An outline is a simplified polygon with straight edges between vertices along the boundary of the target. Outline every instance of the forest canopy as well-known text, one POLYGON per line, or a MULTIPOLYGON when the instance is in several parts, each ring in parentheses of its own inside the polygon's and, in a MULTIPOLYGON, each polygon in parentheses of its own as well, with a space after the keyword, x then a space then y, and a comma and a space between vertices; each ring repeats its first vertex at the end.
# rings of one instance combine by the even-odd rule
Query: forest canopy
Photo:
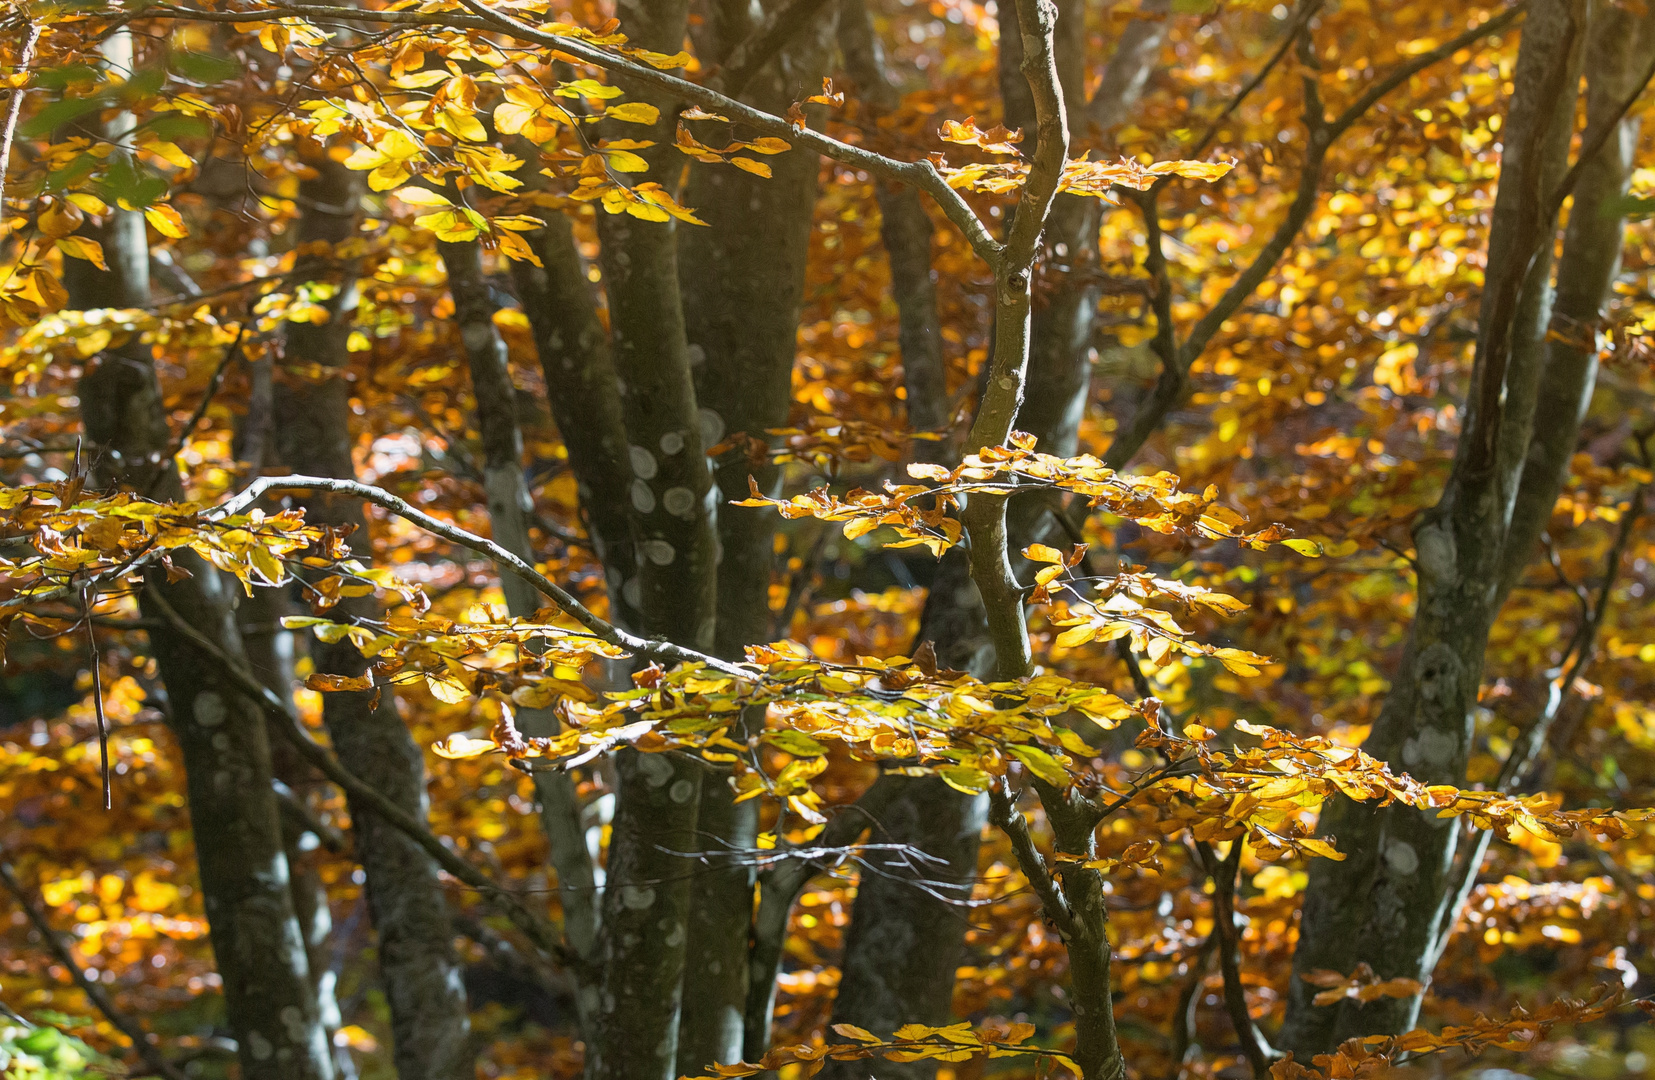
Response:
POLYGON ((0 35, 0 1072, 17 1080, 117 1075, 265 1080, 673 1080, 678 1077, 876 1080, 1354 1080, 1385 1075, 1642 1077, 1655 1065, 1655 655, 1652 412, 1655 12, 1638 0, 1118 0, 5 0, 0 35))

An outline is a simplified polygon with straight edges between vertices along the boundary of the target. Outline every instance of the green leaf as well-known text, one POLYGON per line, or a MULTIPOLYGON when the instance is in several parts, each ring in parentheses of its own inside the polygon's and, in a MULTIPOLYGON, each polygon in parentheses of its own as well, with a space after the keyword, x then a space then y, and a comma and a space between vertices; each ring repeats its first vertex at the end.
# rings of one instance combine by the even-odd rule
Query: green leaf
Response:
POLYGON ((21 135, 32 137, 48 135, 60 127, 82 116, 105 107, 109 103, 101 94, 88 97, 60 99, 46 106, 18 129, 21 135))
POLYGON ((95 67, 85 64, 67 64, 59 67, 44 69, 36 73, 36 81, 40 87, 55 90, 62 90, 75 83, 96 83, 100 78, 100 72, 95 67))
POLYGON ((211 84, 234 78, 242 72, 242 65, 232 58, 192 51, 182 51, 173 54, 169 61, 174 71, 196 82, 211 84))
POLYGON ((818 757, 827 754, 826 748, 816 741, 803 733, 792 729, 784 729, 766 733, 765 740, 778 749, 798 757, 818 757))
POLYGON ((112 203, 123 200, 135 209, 149 206, 167 194, 169 186, 166 179, 136 163, 130 156, 122 154, 113 157, 108 170, 99 185, 99 194, 112 203))
POLYGON ((1007 749, 1038 778, 1056 787, 1068 787, 1069 779, 1063 768, 1051 755, 1041 748, 1032 745, 1014 744, 1007 749))
POLYGON ((180 139, 205 137, 211 134, 211 126, 202 119, 175 112, 169 112, 156 115, 141 125, 138 129, 150 131, 162 139, 175 142, 180 139))

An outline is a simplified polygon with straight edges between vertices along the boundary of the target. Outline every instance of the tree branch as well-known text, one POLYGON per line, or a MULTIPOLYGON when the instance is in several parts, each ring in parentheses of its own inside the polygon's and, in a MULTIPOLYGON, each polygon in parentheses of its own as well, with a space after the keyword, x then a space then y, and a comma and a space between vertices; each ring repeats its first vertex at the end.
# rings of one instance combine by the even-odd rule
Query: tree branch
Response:
MULTIPOLYGON (((1123 435, 1112 445, 1104 461, 1115 469, 1126 465, 1188 391, 1188 369, 1222 327, 1275 268, 1311 215, 1319 198, 1321 173, 1327 152, 1340 136, 1385 95, 1420 71, 1515 21, 1524 9, 1517 5, 1398 67, 1329 123, 1324 114, 1313 75, 1305 79, 1306 157, 1293 203, 1266 245, 1193 328, 1170 362, 1163 357, 1163 372, 1151 397, 1136 410, 1123 435)), ((1275 66, 1282 54, 1279 49, 1265 67, 1275 66)), ((1291 36, 1282 49, 1294 42, 1291 36)), ((1154 210, 1152 201, 1145 212, 1154 210)))
POLYGON ((354 496, 388 511, 444 539, 484 555, 523 578, 602 641, 647 657, 709 666, 729 675, 750 679, 753 671, 666 641, 639 637, 619 629, 592 612, 569 592, 543 575, 521 558, 493 542, 432 517, 380 488, 347 480, 292 475, 260 478, 231 500, 220 506, 219 513, 237 513, 272 490, 317 491, 354 496))

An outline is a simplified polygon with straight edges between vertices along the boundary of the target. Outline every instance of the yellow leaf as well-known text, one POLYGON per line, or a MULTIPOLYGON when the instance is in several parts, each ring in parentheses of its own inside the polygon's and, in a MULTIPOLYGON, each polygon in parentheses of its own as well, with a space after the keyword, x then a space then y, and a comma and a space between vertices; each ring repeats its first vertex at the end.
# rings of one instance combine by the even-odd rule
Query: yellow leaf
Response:
POLYGON ((1069 778, 1061 765, 1048 753, 1039 747, 1022 744, 1014 744, 1009 747, 1010 752, 1036 776, 1048 783, 1060 787, 1068 786, 1069 778))
POLYGON ((769 179, 772 175, 771 167, 766 163, 739 156, 734 156, 728 159, 732 164, 746 172, 769 179))
POLYGON ((1033 561, 1060 564, 1065 563, 1065 556, 1055 548, 1042 544, 1033 544, 1022 550, 1024 557, 1033 561))
POLYGON ((407 205, 420 207, 437 206, 453 206, 452 201, 439 193, 426 188, 416 187, 406 187, 393 192, 394 196, 407 205))
POLYGON ((659 120, 659 110, 656 106, 641 102, 628 102, 611 107, 605 111, 604 117, 631 123, 654 124, 659 120))
POLYGON ((639 155, 623 150, 605 150, 604 155, 610 167, 620 172, 629 173, 640 173, 648 171, 648 162, 639 155))
POLYGON ((56 241, 56 247, 66 255, 91 262, 101 270, 107 271, 108 267, 105 261, 102 246, 96 241, 82 236, 65 236, 56 241))
POLYGON ((1288 539, 1280 542, 1285 546, 1306 557, 1313 558, 1319 558, 1323 553, 1322 545, 1314 541, 1305 539, 1288 539))
POLYGON ((493 741, 473 738, 462 734, 455 734, 440 742, 433 744, 432 749, 438 756, 452 760, 459 760, 477 757, 496 750, 497 746, 493 741))
POLYGON ((428 687, 433 696, 444 703, 455 704, 466 700, 471 696, 468 688, 457 682, 427 674, 425 680, 428 687))
POLYGON ((1072 648, 1091 640, 1096 636, 1097 627, 1090 624, 1070 628, 1059 635, 1054 643, 1058 648, 1072 648))
POLYGON ((144 208, 145 219, 159 232, 170 239, 181 239, 189 234, 180 213, 174 208, 163 203, 144 208))

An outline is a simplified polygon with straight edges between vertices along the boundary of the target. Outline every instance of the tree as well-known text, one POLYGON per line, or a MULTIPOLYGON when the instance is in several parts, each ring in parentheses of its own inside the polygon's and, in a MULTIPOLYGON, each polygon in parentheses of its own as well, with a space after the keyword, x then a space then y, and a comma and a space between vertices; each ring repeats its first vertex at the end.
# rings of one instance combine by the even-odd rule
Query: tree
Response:
POLYGON ((1624 1028, 1650 855, 1643 589, 1646 450, 1640 117, 1655 50, 1642 12, 1582 3, 1402 5, 1380 26, 1364 6, 1014 3, 553 3, 17 6, 3 117, 4 539, 9 729, 0 739, 18 975, 7 1000, 38 1024, 96 1012, 87 1043, 162 1073, 218 1068, 232 1043, 244 1074, 739 1076, 771 1071, 902 1077, 1059 1067, 1091 1080, 1244 1067, 1277 1078, 1368 1075, 1449 1048, 1501 1056, 1624 1028))

